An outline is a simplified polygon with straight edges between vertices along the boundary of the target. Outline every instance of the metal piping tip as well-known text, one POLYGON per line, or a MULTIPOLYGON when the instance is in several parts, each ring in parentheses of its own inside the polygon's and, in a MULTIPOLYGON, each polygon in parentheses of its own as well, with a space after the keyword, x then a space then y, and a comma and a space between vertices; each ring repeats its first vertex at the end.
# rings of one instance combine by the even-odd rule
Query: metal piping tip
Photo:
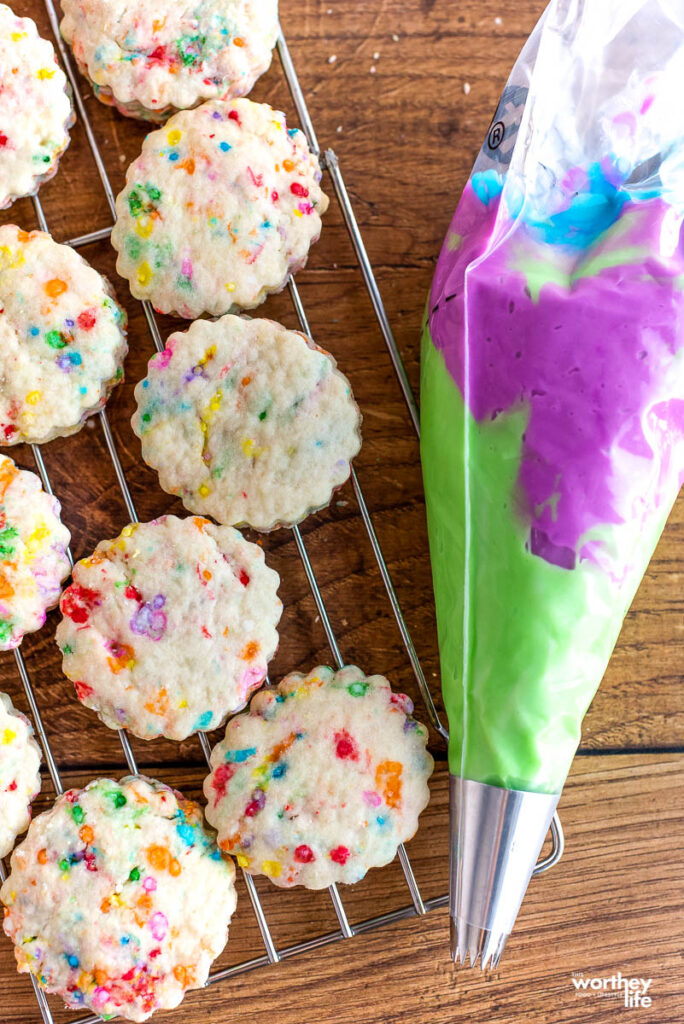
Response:
POLYGON ((473 967, 479 962, 482 970, 493 969, 498 966, 506 941, 512 929, 561 794, 541 794, 500 788, 451 776, 450 780, 451 862, 450 877, 451 956, 455 962, 473 967))
POLYGON ((479 959, 481 970, 494 969, 498 966, 508 935, 504 934, 497 935, 488 929, 480 928, 461 919, 452 917, 450 921, 451 939, 451 956, 455 963, 464 964, 469 960, 471 967, 475 967, 479 959))

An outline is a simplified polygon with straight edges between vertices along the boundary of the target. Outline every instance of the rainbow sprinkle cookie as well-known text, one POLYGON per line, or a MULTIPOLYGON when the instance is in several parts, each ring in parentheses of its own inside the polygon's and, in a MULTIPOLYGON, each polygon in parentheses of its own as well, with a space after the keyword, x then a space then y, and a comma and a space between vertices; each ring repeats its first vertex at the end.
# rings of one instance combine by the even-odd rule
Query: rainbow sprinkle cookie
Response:
POLYGON ((9 457, 0 455, 0 650, 9 650, 19 646, 25 633, 36 631, 44 624, 47 611, 57 604, 61 591, 61 582, 69 575, 70 567, 66 552, 70 539, 70 532, 60 521, 60 505, 56 498, 42 491, 40 480, 34 473, 19 469, 9 457))
POLYGON ((0 444, 41 443, 77 432, 87 417, 102 409, 112 387, 123 379, 123 361, 127 351, 125 331, 126 315, 116 301, 108 282, 69 246, 56 243, 48 234, 38 231, 28 233, 13 225, 0 226, 0 429, 0 444))
POLYGON ((193 319, 205 313, 218 316, 233 310, 256 307, 268 294, 282 290, 290 274, 305 264, 311 243, 318 239, 328 200, 320 188, 321 171, 300 130, 286 128, 285 115, 266 105, 241 99, 228 103, 215 100, 173 116, 164 127, 146 136, 141 154, 127 170, 126 186, 116 200, 117 221, 111 239, 118 254, 117 271, 128 280, 134 297, 150 300, 158 311, 193 319))
POLYGON ((0 208, 7 208, 18 198, 35 194, 41 185, 56 173, 59 159, 69 144, 69 129, 75 120, 67 89, 66 76, 58 65, 52 44, 39 36, 35 24, 31 19, 18 17, 8 6, 0 3, 0 208))
POLYGON ((384 676, 365 676, 357 667, 349 666, 337 671, 320 666, 305 676, 293 672, 275 688, 260 691, 252 700, 248 711, 228 721, 225 738, 211 753, 211 773, 204 782, 207 818, 218 831, 219 847, 237 857, 238 864, 251 873, 267 875, 277 886, 288 887, 299 884, 318 890, 335 882, 353 883, 363 878, 369 868, 384 865, 394 858, 399 844, 411 838, 417 829, 419 815, 429 801, 428 779, 434 766, 426 747, 427 729, 410 717, 414 707, 407 696, 393 692, 384 676))
POLYGON ((251 90, 258 77, 268 69, 278 32, 278 0, 199 0, 169 4, 166 0, 62 0, 64 15, 60 30, 73 51, 82 73, 90 80, 99 99, 116 107, 124 115, 155 121, 163 120, 174 110, 194 107, 199 102, 210 99, 229 99, 245 95, 251 90))
POLYGON ((0 857, 6 856, 11 850, 17 836, 28 827, 30 819, 30 805, 40 790, 40 768, 41 755, 39 747, 33 738, 33 729, 27 718, 13 708, 12 702, 7 694, 0 692, 0 857))
POLYGON ((162 784, 139 776, 117 782, 98 778, 81 791, 69 790, 57 799, 52 809, 35 818, 25 840, 12 854, 10 875, 0 890, 0 898, 7 907, 3 929, 14 943, 19 973, 31 973, 46 991, 60 994, 69 1008, 90 1010, 106 1019, 118 1015, 132 1021, 146 1021, 155 1010, 173 1008, 181 1002, 186 990, 204 985, 212 962, 224 947, 236 901, 233 862, 220 856, 213 833, 206 828, 200 807, 162 784))
POLYGON ((112 728, 125 727, 144 740, 161 736, 180 741, 195 731, 217 728, 231 714, 243 707, 252 691, 262 684, 278 643, 277 625, 283 609, 277 594, 279 575, 266 566, 261 548, 245 540, 235 529, 213 525, 207 519, 167 516, 153 522, 127 526, 117 539, 100 542, 93 555, 74 565, 72 585, 65 590, 60 603, 63 616, 55 637, 63 655, 63 671, 75 684, 78 698, 112 728))
POLYGON ((229 525, 247 524, 261 531, 299 522, 310 512, 327 505, 335 488, 341 486, 350 475, 350 461, 360 449, 360 415, 346 378, 337 370, 334 359, 299 332, 289 331, 273 321, 228 315, 215 322, 195 321, 187 332, 171 335, 164 351, 150 359, 147 377, 136 386, 137 409, 132 420, 133 430, 141 438, 143 459, 158 472, 162 488, 169 493, 179 495, 188 509, 229 525))

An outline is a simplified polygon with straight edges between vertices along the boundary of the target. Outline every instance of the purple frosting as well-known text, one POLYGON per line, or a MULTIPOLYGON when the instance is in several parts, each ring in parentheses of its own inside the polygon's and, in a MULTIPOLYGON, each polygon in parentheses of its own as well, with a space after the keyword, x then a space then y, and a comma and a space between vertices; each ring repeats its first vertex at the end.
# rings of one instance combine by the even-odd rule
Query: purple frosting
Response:
POLYGON ((522 219, 510 220, 498 196, 480 199, 469 182, 457 209, 437 271, 430 300, 429 326, 433 342, 443 353, 449 370, 477 422, 491 421, 507 410, 526 409, 529 417, 523 438, 518 511, 530 525, 529 549, 549 562, 571 569, 579 558, 594 558, 600 541, 585 541, 586 532, 599 526, 645 519, 663 498, 671 502, 684 476, 684 253, 680 216, 659 197, 623 203, 612 225, 585 248, 550 243, 522 219))

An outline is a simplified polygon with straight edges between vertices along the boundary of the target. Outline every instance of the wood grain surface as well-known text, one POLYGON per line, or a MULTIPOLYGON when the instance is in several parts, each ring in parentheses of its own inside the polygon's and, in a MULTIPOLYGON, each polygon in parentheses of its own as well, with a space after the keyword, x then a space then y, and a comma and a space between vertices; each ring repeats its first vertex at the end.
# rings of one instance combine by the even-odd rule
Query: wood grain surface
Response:
MULTIPOLYGON (((492 1021, 501 1024, 613 1022, 623 1013, 660 1024, 684 1020, 682 893, 684 799, 683 602, 684 502, 679 500, 629 616, 604 682, 585 720, 582 746, 561 804, 568 845, 563 861, 552 873, 533 882, 500 970, 489 976, 449 965, 447 912, 439 910, 229 980, 188 997, 181 1010, 154 1019, 210 1024, 248 1021, 287 1024, 492 1021), (627 1011, 614 1000, 576 996, 570 974, 610 975, 616 972, 652 978, 653 1008, 627 1011)), ((338 155, 410 379, 417 386, 420 319, 441 241, 512 63, 544 5, 538 0, 334 0, 281 0, 282 22, 323 149, 332 145, 338 155)), ((333 200, 319 241, 298 281, 314 335, 348 373, 364 415, 364 446, 355 464, 408 624, 438 704, 439 678, 418 446, 337 205, 333 200)), ((412 673, 350 486, 344 487, 327 511, 310 518, 301 528, 344 659, 386 674, 420 703, 412 673)), ((26 638, 22 648, 55 755, 68 783, 84 782, 96 772, 123 773, 124 763, 118 738, 76 701, 54 645, 55 613, 43 631, 26 638)), ((97 419, 75 436, 45 445, 43 454, 78 557, 88 554, 100 539, 116 534, 129 519, 97 419)), ((139 519, 181 510, 143 464, 130 424, 134 387, 154 350, 141 309, 115 273, 111 247, 105 241, 81 251, 111 278, 131 320, 126 380, 113 394, 107 410, 139 519)), ((285 610, 272 678, 331 658, 293 537, 281 530, 265 539, 266 556, 281 575, 285 610)), ((111 214, 80 123, 56 178, 40 191, 51 232, 60 242, 111 223, 111 214)), ((409 850, 425 898, 441 895, 447 887, 446 770, 443 747, 434 735, 431 746, 438 761, 432 800, 409 850)), ((326 894, 284 893, 258 883, 279 950, 338 927, 326 894)), ((197 739, 179 743, 132 741, 141 768, 192 793, 200 790, 203 762, 197 739)), ((89 96, 87 106, 115 193, 145 134, 145 127, 122 118, 89 96)), ((410 896, 396 862, 342 893, 352 923, 405 906, 410 896)), ((13 972, 10 943, 0 944, 0 1024, 32 1024, 40 1019, 29 982, 13 972)), ((244 887, 222 966, 264 954, 244 887)), ((297 123, 282 73, 276 59, 252 95, 281 108, 297 123)), ((0 655, 0 684, 21 708, 27 708, 12 655, 0 655)), ((267 300, 263 313, 296 327, 293 307, 286 293, 267 300)), ((28 228, 38 226, 32 204, 24 199, 0 216, 28 228)), ((16 12, 34 16, 46 36, 50 31, 41 0, 15 0, 16 12)), ((34 469, 31 450, 15 449, 12 456, 34 469)), ((164 337, 178 324, 170 318, 159 318, 164 337)), ((75 1019, 51 1000, 59 1022, 75 1019)), ((42 807, 52 797, 46 779, 42 807)))

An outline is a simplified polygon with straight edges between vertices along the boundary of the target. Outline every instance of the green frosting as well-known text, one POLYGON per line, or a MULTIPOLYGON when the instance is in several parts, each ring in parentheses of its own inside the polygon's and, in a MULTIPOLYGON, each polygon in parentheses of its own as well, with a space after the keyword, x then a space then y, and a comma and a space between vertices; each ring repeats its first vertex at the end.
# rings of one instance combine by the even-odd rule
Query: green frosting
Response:
POLYGON ((557 567, 525 549, 529 527, 516 512, 517 482, 527 411, 523 408, 507 412, 490 421, 477 423, 467 411, 460 392, 425 326, 423 333, 421 391, 421 446, 441 663, 442 689, 450 727, 449 763, 452 774, 499 787, 554 793, 561 790, 580 738, 582 719, 600 683, 627 611, 665 523, 669 507, 640 535, 628 525, 603 529, 631 567, 620 580, 612 579, 591 561, 583 560, 573 571, 557 567))

